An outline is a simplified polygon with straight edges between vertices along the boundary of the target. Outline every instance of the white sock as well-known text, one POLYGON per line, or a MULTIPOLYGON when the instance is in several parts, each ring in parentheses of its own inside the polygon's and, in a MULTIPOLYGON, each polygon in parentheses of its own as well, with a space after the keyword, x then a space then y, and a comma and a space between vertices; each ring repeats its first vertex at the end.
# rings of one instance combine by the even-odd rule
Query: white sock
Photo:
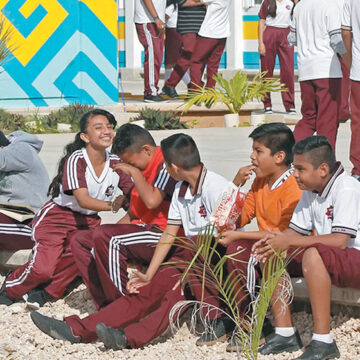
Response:
POLYGON ((281 336, 285 337, 289 337, 295 334, 296 328, 294 327, 275 327, 275 333, 281 336))
POLYGON ((187 85, 189 84, 191 80, 189 72, 189 69, 188 69, 183 76, 182 81, 187 85))
POLYGON ((333 341, 332 335, 330 333, 326 334, 319 334, 313 333, 312 340, 314 340, 322 342, 329 344, 331 344, 333 341))
POLYGON ((164 83, 168 80, 173 70, 173 68, 167 68, 165 69, 164 78, 164 83))

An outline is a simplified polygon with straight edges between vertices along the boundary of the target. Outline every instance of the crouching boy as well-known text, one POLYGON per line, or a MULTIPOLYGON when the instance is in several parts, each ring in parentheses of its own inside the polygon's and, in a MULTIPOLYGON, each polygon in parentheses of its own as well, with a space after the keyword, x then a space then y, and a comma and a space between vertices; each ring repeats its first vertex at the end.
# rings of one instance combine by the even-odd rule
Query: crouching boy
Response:
MULTIPOLYGON (((294 146, 294 176, 300 188, 304 191, 291 219, 289 228, 281 232, 271 232, 253 246, 253 250, 264 263, 272 255, 274 250, 285 250, 293 248, 304 248, 302 263, 303 274, 307 284, 314 320, 314 331, 312 339, 305 351, 298 359, 308 360, 317 359, 331 359, 340 357, 338 348, 330 333, 330 306, 331 284, 341 287, 360 288, 360 183, 345 172, 343 166, 335 160, 335 154, 327 138, 323 136, 312 136, 300 141, 294 146), (312 235, 315 230, 316 235, 312 235)), ((274 316, 277 324, 281 323, 292 331, 286 336, 275 334, 270 335, 266 344, 258 351, 263 354, 280 353, 286 349, 291 338, 295 336, 290 319, 284 319, 284 314, 273 307, 274 316)))

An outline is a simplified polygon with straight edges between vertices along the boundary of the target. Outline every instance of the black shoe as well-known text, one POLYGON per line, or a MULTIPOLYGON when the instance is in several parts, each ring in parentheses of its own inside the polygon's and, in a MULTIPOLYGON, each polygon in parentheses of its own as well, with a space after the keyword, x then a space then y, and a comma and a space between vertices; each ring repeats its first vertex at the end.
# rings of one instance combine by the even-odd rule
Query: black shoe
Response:
POLYGON ((54 339, 64 340, 73 343, 81 343, 81 336, 74 336, 70 327, 70 325, 63 321, 58 320, 53 318, 42 315, 36 311, 31 311, 30 316, 34 323, 40 330, 54 339))
POLYGON ((35 289, 30 291, 22 297, 25 300, 27 307, 34 310, 38 310, 41 307, 45 305, 45 303, 50 302, 56 300, 54 297, 49 294, 43 289, 35 289))
POLYGON ((98 337, 104 344, 106 348, 116 350, 121 350, 129 347, 129 345, 126 338, 124 330, 122 329, 117 330, 110 327, 109 327, 103 323, 99 323, 96 327, 96 333, 98 337))
POLYGON ((297 113, 295 109, 296 108, 292 108, 286 111, 286 113, 290 115, 296 115, 297 113))
POLYGON ((312 340, 308 346, 306 348, 305 352, 299 357, 295 359, 308 360, 324 360, 331 359, 340 358, 340 353, 337 346, 335 341, 331 342, 330 344, 314 340, 312 340))
POLYGON ((230 318, 226 317, 221 317, 214 320, 211 325, 211 329, 203 333, 200 338, 196 341, 196 345, 199 346, 207 345, 208 346, 214 345, 215 343, 225 341, 232 333, 235 328, 235 324, 230 318))
POLYGON ((149 94, 149 95, 144 96, 144 102, 150 103, 157 102, 164 102, 168 100, 164 98, 159 95, 153 95, 149 94))
POLYGON ((259 353, 263 355, 278 354, 284 352, 291 352, 296 351, 302 348, 303 345, 299 334, 297 330, 292 336, 286 337, 273 333, 266 338, 266 343, 259 349, 259 353))
POLYGON ((162 89, 162 91, 161 95, 165 95, 171 98, 178 98, 178 95, 175 89, 176 88, 172 88, 165 86, 162 89))
POLYGON ((264 113, 267 114, 272 114, 273 112, 271 107, 267 107, 264 109, 264 113))
MULTIPOLYGON (((261 333, 260 340, 260 344, 264 343, 266 337, 273 333, 274 329, 269 319, 265 318, 264 321, 261 333)), ((241 346, 242 346, 240 337, 235 334, 236 335, 232 336, 230 341, 226 348, 227 353, 228 352, 237 352, 241 350, 241 346)))
POLYGON ((6 277, 1 287, 0 292, 0 305, 4 305, 8 306, 12 305, 15 301, 10 298, 9 297, 6 290, 6 283, 7 277, 6 277))

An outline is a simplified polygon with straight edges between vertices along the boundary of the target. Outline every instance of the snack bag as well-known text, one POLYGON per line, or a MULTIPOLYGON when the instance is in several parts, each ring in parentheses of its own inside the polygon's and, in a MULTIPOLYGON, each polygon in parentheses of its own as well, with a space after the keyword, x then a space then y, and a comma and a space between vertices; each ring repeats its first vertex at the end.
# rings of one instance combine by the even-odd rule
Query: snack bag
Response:
POLYGON ((232 181, 229 184, 218 198, 215 209, 210 217, 210 222, 214 224, 216 228, 219 233, 225 230, 236 230, 236 222, 241 213, 242 209, 244 205, 246 195, 242 192, 239 189, 232 181))

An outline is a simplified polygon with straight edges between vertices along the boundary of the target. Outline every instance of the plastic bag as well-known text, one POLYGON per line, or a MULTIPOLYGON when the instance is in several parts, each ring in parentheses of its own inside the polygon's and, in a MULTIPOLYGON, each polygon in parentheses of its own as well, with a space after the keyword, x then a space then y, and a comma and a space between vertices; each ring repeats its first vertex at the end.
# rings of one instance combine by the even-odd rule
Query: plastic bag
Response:
POLYGON ((236 222, 241 213, 242 209, 244 205, 246 194, 240 191, 238 187, 233 183, 231 182, 225 189, 219 197, 216 203, 215 209, 210 217, 210 222, 214 224, 216 228, 219 233, 226 230, 236 230, 236 222))

